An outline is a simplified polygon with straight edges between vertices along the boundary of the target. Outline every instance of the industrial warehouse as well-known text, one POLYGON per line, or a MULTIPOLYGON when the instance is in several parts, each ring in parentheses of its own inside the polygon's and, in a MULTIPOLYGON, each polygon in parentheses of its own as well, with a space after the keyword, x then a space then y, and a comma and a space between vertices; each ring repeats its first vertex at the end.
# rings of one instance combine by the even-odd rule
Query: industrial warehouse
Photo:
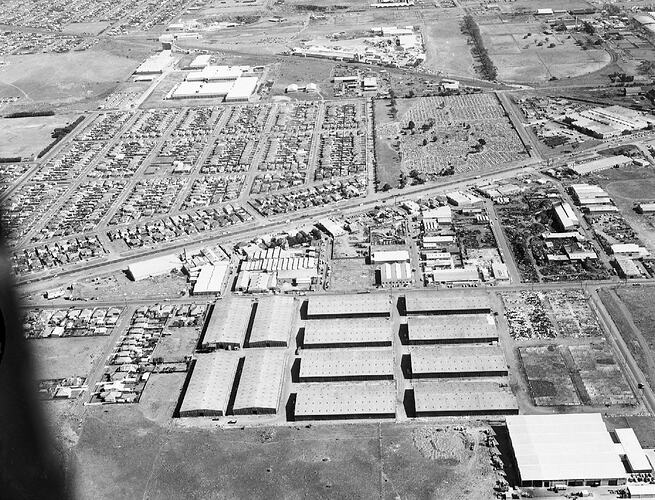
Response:
POLYGON ((375 348, 377 349, 313 349, 304 351, 301 358, 299 380, 303 382, 328 381, 355 381, 392 379, 394 371, 393 353, 392 349, 375 348))
POLYGON ((393 381, 376 382, 300 384, 297 389, 297 396, 294 414, 296 420, 346 419, 369 418, 394 418, 396 413, 396 391, 393 381))
POLYGON ((489 299, 486 294, 470 294, 459 296, 455 296, 441 292, 419 292, 408 292, 405 296, 405 308, 408 315, 440 315, 463 314, 485 314, 491 312, 491 307, 489 299))
POLYGON ((507 416, 506 421, 517 470, 521 485, 527 487, 578 486, 613 486, 626 484, 628 475, 624 461, 629 469, 634 465, 638 468, 629 472, 651 472, 652 468, 632 429, 616 429, 615 434, 617 440, 613 440, 600 414, 525 415, 507 416))
POLYGON ((305 322, 302 347, 306 349, 316 348, 339 347, 343 348, 350 347, 391 347, 393 335, 390 321, 385 318, 358 318, 353 319, 312 320, 305 322))
POLYGON ((215 305, 212 310, 209 318, 201 345, 203 349, 207 350, 220 349, 238 349, 242 347, 244 342, 250 321, 253 307, 251 300, 235 298, 228 302, 220 302, 215 305))
POLYGON ((277 413, 286 371, 286 350, 271 348, 269 349, 248 349, 246 355, 240 379, 234 404, 234 414, 273 414, 277 413))
POLYGON ((414 345, 427 344, 478 343, 485 343, 498 341, 498 334, 493 316, 486 314, 463 314, 461 315, 427 316, 408 316, 407 321, 407 343, 414 345))
POLYGON ((307 318, 345 318, 368 317, 386 317, 390 316, 391 302, 389 295, 383 294, 349 294, 347 295, 316 295, 311 297, 308 302, 307 313, 307 318))
POLYGON ((414 347, 410 348, 410 354, 412 378, 435 378, 468 377, 505 376, 509 373, 502 349, 498 346, 476 345, 464 348, 452 346, 436 346, 414 347))
POLYGON ((225 415, 236 374, 239 362, 239 355, 233 352, 223 351, 218 351, 211 353, 198 355, 194 365, 189 384, 179 411, 179 417, 220 416, 225 415))
POLYGON ((287 347, 289 338, 294 320, 296 305, 293 297, 277 296, 261 298, 255 305, 255 316, 247 343, 247 347, 287 347))
POLYGON ((467 381, 420 381, 413 384, 413 389, 416 417, 427 417, 463 415, 505 415, 518 414, 518 404, 507 384, 491 381, 487 382, 467 381))

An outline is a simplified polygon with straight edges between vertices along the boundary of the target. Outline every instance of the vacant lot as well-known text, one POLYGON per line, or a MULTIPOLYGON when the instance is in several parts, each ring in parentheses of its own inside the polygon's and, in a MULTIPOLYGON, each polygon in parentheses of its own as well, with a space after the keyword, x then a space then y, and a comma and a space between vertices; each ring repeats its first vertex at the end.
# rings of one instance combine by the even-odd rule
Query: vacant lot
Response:
POLYGON ((426 51, 426 67, 435 72, 439 71, 454 76, 475 77, 474 62, 471 52, 471 45, 468 44, 466 35, 461 34, 460 19, 444 19, 429 25, 423 34, 426 51))
POLYGON ((47 116, 9 119, 5 118, 0 119, 0 152, 3 157, 14 157, 29 158, 36 155, 48 145, 54 139, 50 136, 55 128, 66 126, 77 118, 77 115, 56 115, 54 116, 47 116))
POLYGON ((486 425, 472 423, 462 431, 435 426, 386 424, 380 425, 322 425, 282 428, 262 428, 223 430, 218 428, 184 429, 176 423, 161 425, 142 415, 143 409, 141 404, 88 409, 78 443, 70 452, 76 473, 73 480, 78 498, 313 498, 443 498, 454 499, 489 498, 497 476, 490 464, 490 448, 484 446, 486 425))
POLYGON ((519 349, 521 358, 535 405, 540 406, 557 406, 580 405, 581 403, 570 376, 564 359, 557 346, 545 346, 541 347, 527 347, 519 349))
POLYGON ((9 96, 18 96, 22 99, 18 102, 26 106, 34 106, 46 103, 53 106, 77 103, 96 98, 108 92, 115 87, 117 83, 126 79, 141 61, 103 51, 90 50, 82 52, 74 52, 59 54, 38 54, 6 57, 7 65, 0 67, 0 97, 9 96))
POLYGON ((344 291, 363 290, 372 288, 375 284, 375 270, 373 266, 365 265, 363 258, 357 259, 336 259, 331 262, 331 266, 332 272, 330 276, 330 290, 337 291, 344 291))
POLYGON ((587 74, 601 69, 610 62, 610 56, 605 51, 594 49, 584 50, 576 44, 576 38, 566 33, 553 33, 545 34, 541 23, 525 22, 526 23, 481 24, 480 29, 490 56, 498 68, 498 76, 500 80, 521 81, 544 81, 553 78, 561 79, 587 74))
POLYGON ((632 405, 637 403, 633 393, 616 361, 609 345, 605 342, 586 345, 569 346, 569 350, 573 358, 575 365, 578 370, 585 389, 589 396, 591 404, 595 406, 608 405, 632 405))
POLYGON ((36 339, 28 341, 28 345, 31 349, 37 368, 37 379, 48 379, 63 378, 75 376, 87 377, 95 361, 102 356, 110 337, 102 336, 94 337, 36 339))

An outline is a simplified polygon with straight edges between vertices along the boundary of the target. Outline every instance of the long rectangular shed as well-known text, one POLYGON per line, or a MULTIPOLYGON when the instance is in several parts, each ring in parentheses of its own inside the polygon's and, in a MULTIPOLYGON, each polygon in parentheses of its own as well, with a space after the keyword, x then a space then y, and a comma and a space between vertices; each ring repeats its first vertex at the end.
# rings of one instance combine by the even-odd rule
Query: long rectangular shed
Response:
POLYGON ((420 417, 425 416, 493 415, 499 415, 518 414, 518 405, 516 399, 510 389, 495 382, 467 382, 459 381, 455 383, 448 381, 422 381, 414 384, 414 395, 416 415, 420 417))
POLYGON ((283 386, 286 361, 286 349, 266 348, 264 349, 251 349, 247 350, 242 373, 239 382, 233 410, 235 414, 275 414, 279 406, 279 401, 283 386))
POLYGON ((508 372, 507 364, 502 350, 497 346, 477 345, 464 347, 448 346, 434 346, 414 347, 410 349, 411 370, 413 378, 438 378, 461 377, 506 376, 508 372))
POLYGON ((180 417, 203 416, 221 416, 225 415, 239 362, 239 354, 234 352, 221 351, 200 355, 195 362, 179 413, 180 417))
POLYGON ((293 297, 277 296, 261 298, 256 305, 255 315, 248 344, 248 347, 287 347, 292 327, 294 322, 295 308, 295 301, 293 297))
POLYGON ((252 302, 248 299, 235 299, 230 300, 217 303, 214 307, 208 320, 206 330, 201 344, 204 349, 238 349, 242 347, 248 328, 252 312, 252 302))
POLYGON ((294 415, 296 420, 347 419, 370 418, 395 418, 395 398, 396 394, 394 382, 389 381, 382 382, 326 383, 298 384, 294 415))
POLYGON ((460 314, 456 315, 430 316, 411 316, 407 318, 408 338, 408 343, 413 345, 428 344, 483 343, 487 342, 498 341, 498 333, 493 316, 486 314, 460 314))
POLYGON ((359 318, 353 319, 310 320, 305 322, 303 340, 302 344, 303 348, 354 347, 388 347, 392 345, 393 334, 390 320, 385 318, 359 318))
POLYGON ((477 314, 491 313, 491 304, 489 298, 486 294, 455 294, 447 292, 426 292, 420 291, 405 294, 405 301, 406 311, 408 315, 418 314, 425 315, 477 314))
POLYGON ((327 318, 350 317, 389 317, 391 309, 391 302, 389 294, 380 294, 372 293, 370 294, 350 294, 328 295, 316 295, 311 297, 308 302, 307 313, 307 318, 327 318))
POLYGON ((393 379, 393 350, 386 348, 373 348, 369 349, 316 349, 303 351, 300 363, 300 369, 299 378, 301 382, 328 381, 356 381, 393 379))

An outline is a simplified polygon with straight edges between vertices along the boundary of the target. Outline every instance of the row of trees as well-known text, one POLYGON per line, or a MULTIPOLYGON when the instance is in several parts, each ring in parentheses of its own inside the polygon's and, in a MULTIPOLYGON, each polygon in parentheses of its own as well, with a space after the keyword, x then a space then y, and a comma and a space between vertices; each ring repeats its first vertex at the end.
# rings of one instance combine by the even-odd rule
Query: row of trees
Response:
POLYGON ((496 80, 497 76, 497 69, 489 56, 480 32, 479 27, 471 15, 466 15, 463 20, 462 31, 469 36, 470 36, 473 41, 475 46, 472 53, 477 57, 480 63, 483 77, 489 80, 496 80))

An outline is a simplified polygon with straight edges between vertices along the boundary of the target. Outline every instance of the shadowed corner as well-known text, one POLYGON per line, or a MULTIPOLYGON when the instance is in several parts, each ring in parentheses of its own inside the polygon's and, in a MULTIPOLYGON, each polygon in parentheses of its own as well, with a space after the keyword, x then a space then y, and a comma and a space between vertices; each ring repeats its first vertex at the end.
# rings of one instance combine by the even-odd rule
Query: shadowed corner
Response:
POLYGON ((14 293, 9 261, 5 244, 5 234, 0 228, 0 497, 10 499, 66 499, 71 497, 65 478, 64 462, 58 462, 53 440, 45 424, 45 419, 36 397, 35 366, 23 334, 18 312, 18 306, 14 293))

